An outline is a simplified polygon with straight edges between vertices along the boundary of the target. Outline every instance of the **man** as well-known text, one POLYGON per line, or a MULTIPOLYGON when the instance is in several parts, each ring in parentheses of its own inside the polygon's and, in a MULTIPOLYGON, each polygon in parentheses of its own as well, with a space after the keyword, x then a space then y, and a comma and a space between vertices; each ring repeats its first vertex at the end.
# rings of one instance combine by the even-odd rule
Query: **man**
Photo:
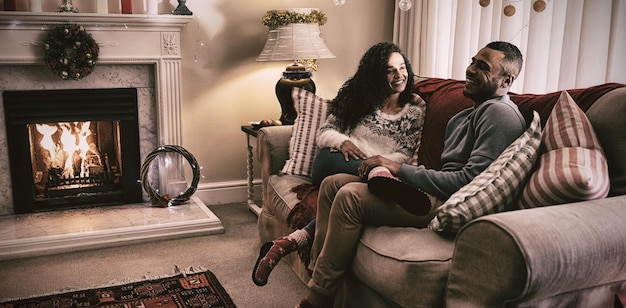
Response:
MULTIPOLYGON (((442 155, 442 170, 434 170, 423 167, 397 163, 376 155, 365 159, 359 167, 359 172, 362 178, 376 167, 383 166, 400 180, 444 201, 484 170, 500 155, 503 150, 522 134, 526 127, 525 121, 515 104, 511 102, 507 94, 513 82, 520 72, 523 60, 518 48, 507 42, 492 42, 478 52, 466 70, 466 82, 463 94, 474 102, 473 107, 461 111, 448 122, 442 155)), ((338 174, 326 178, 320 186, 317 217, 317 226, 312 252, 312 278, 308 284, 310 291, 297 307, 327 307, 338 289, 346 271, 352 262, 363 225, 379 225, 424 228, 432 218, 432 214, 421 216, 413 214, 425 211, 414 207, 424 207, 424 204, 394 202, 400 190, 393 190, 399 186, 389 185, 382 196, 374 194, 356 175, 338 174)))

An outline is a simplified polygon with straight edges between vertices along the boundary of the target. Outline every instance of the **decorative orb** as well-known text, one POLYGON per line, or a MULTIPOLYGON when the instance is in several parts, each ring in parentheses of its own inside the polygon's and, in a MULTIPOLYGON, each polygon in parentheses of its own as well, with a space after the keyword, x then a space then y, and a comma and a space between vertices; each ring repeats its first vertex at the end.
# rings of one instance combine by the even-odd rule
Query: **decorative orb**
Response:
POLYGON ((80 47, 81 46, 81 42, 80 41, 76 41, 74 44, 74 48, 76 49, 80 47))
POLYGON ((513 16, 514 15, 516 10, 514 6, 510 4, 504 8, 504 14, 509 17, 513 16))
POLYGON ((65 71, 62 71, 61 74, 61 76, 63 79, 67 79, 68 75, 69 74, 65 71))
POLYGON ((338 6, 343 6, 345 4, 345 0, 333 0, 335 5, 338 6))
POLYGON ((69 29, 65 28, 63 32, 64 32, 65 35, 69 34, 69 29))
POLYGON ((479 0, 479 2, 480 6, 485 7, 489 6, 490 4, 490 0, 479 0))
POLYGON ((533 7, 534 11, 539 12, 541 12, 545 10, 546 6, 546 2, 543 0, 538 0, 533 3, 533 7))
POLYGON ((412 6, 412 1, 410 0, 400 0, 399 2, 399 6, 400 10, 404 11, 408 11, 412 6))

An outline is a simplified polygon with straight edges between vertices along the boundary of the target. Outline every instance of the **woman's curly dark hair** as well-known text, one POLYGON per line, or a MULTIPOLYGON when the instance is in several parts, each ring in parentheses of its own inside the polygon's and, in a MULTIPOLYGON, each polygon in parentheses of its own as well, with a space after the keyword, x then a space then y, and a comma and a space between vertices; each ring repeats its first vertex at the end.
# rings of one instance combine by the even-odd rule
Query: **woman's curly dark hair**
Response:
POLYGON ((404 59, 408 75, 406 89, 400 94, 399 102, 404 105, 412 99, 412 93, 414 81, 413 71, 408 60, 399 47, 395 44, 387 42, 382 42, 373 46, 365 53, 361 59, 356 73, 344 83, 330 105, 329 113, 335 115, 338 121, 339 128, 344 132, 351 130, 367 115, 375 111, 377 107, 381 106, 384 101, 390 94, 387 78, 388 61, 392 53, 397 52, 401 54, 404 59))

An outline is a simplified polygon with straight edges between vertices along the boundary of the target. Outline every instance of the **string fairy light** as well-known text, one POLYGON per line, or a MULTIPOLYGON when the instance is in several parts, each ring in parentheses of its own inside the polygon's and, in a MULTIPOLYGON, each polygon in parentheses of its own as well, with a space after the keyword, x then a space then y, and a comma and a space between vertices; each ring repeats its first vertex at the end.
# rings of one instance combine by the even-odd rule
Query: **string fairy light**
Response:
MULTIPOLYGON (((193 49, 194 51, 194 62, 197 63, 198 61, 198 54, 200 50, 200 49, 204 47, 204 43, 202 40, 198 39, 196 39, 194 43, 193 49)), ((197 36, 200 31, 200 23, 198 20, 196 30, 196 34, 197 36)))
MULTIPOLYGON (((524 0, 509 0, 503 10, 503 14, 508 17, 514 16, 516 9, 513 3, 516 2, 521 2, 524 0)), ((543 12, 546 8, 547 4, 545 0, 535 0, 532 5, 532 9, 536 12, 539 13, 543 12)), ((523 29, 528 27, 530 23, 536 16, 531 14, 530 19, 523 26, 509 41, 513 40, 516 37, 521 33, 523 29)), ((489 0, 479 0, 479 5, 482 7, 486 7, 490 5, 491 1, 489 0)))

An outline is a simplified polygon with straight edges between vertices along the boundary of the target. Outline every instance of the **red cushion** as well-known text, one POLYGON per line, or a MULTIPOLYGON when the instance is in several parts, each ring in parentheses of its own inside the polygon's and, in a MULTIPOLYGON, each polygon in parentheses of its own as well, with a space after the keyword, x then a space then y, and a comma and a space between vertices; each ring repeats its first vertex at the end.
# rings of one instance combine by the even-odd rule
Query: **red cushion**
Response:
POLYGON ((474 103, 463 95, 464 82, 450 79, 444 79, 430 78, 416 83, 415 92, 419 94, 427 103, 426 114, 424 121, 421 146, 420 146, 418 159, 420 164, 424 165, 428 168, 439 170, 441 169, 441 161, 440 157, 442 152, 445 135, 445 130, 448 120, 457 113, 462 110, 472 106, 474 103))
MULTIPOLYGON (((542 120, 542 127, 544 127, 553 107, 558 100, 561 94, 561 91, 558 91, 545 94, 521 94, 509 93, 511 100, 517 104, 528 123, 532 116, 532 110, 538 111, 542 120)), ((601 96, 614 89, 625 86, 624 84, 610 83, 585 88, 566 90, 572 99, 577 102, 578 105, 585 113, 593 103, 601 96)))

